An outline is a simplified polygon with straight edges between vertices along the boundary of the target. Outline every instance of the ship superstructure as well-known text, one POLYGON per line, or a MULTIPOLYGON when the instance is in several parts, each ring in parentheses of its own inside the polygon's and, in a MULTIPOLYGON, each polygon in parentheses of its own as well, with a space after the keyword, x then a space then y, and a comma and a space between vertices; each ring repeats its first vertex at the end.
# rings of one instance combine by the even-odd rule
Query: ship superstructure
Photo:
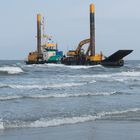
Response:
POLYGON ((30 52, 28 56, 28 61, 27 59, 26 64, 36 64, 53 63, 61 63, 61 60, 63 56, 63 52, 58 50, 58 44, 53 41, 53 37, 46 34, 45 33, 45 21, 43 16, 42 21, 41 18, 41 14, 37 14, 37 38, 36 36, 37 40, 37 50, 33 52, 30 52))

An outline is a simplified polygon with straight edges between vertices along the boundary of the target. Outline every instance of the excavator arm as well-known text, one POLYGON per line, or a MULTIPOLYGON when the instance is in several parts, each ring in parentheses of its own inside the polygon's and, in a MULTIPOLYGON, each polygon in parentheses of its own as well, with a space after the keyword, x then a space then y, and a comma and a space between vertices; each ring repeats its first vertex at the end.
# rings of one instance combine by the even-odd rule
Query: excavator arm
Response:
MULTIPOLYGON (((90 43, 90 39, 84 39, 86 40, 82 40, 79 44, 76 50, 72 50, 68 51, 67 55, 69 56, 73 56, 78 55, 81 53, 82 46, 88 43, 90 43)), ((88 50, 90 50, 89 47, 88 50)))
POLYGON ((76 50, 76 53, 79 54, 81 50, 82 46, 88 43, 90 43, 90 39, 84 39, 86 40, 82 40, 79 44, 76 50))

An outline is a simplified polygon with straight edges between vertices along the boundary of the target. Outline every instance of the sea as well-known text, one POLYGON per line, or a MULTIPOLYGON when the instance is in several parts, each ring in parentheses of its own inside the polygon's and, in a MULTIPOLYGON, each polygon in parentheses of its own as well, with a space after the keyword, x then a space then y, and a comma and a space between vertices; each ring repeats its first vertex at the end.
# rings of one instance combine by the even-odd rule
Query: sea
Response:
POLYGON ((68 66, 60 64, 49 64, 27 65, 22 61, 13 61, 1 60, 0 63, 0 140, 74 140, 140 140, 140 60, 127 60, 122 68, 107 68, 100 65, 92 66, 68 66))

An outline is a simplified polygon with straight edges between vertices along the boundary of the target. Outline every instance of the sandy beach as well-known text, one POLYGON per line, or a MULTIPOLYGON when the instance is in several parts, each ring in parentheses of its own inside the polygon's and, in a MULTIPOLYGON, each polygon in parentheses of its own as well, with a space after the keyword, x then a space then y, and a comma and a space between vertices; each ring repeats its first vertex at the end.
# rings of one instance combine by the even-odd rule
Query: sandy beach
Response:
POLYGON ((1 131, 0 132, 0 139, 3 140, 40 140, 38 139, 43 140, 139 140, 140 136, 139 130, 140 126, 140 124, 139 122, 127 121, 96 121, 94 122, 88 122, 80 124, 68 125, 64 125, 55 127, 41 128, 29 128, 28 130, 26 129, 12 129, 1 131))

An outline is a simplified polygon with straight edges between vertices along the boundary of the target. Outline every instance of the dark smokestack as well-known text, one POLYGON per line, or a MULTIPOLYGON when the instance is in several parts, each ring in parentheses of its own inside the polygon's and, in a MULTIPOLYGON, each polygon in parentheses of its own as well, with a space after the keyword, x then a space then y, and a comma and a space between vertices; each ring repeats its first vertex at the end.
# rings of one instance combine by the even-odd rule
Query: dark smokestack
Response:
POLYGON ((90 46, 91 52, 91 56, 94 56, 95 54, 95 17, 94 19, 95 9, 94 4, 91 4, 90 7, 90 46))

